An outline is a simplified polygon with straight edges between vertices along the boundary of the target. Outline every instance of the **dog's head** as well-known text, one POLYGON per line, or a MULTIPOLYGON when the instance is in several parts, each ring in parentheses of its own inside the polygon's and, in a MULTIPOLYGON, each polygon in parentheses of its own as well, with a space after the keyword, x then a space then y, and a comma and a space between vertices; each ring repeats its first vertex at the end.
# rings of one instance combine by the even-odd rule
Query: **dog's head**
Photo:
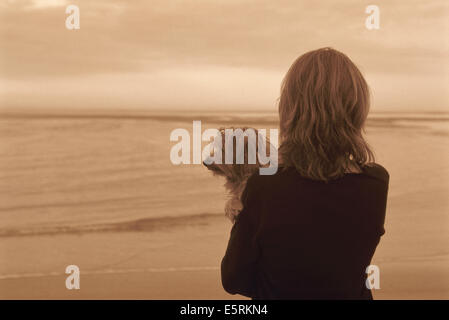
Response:
POLYGON ((240 128, 229 127, 219 129, 219 133, 215 139, 214 148, 209 158, 202 163, 214 174, 225 177, 230 184, 239 184, 243 182, 261 167, 263 167, 260 162, 257 154, 258 146, 261 142, 266 144, 266 150, 270 150, 269 141, 255 129, 246 127, 240 128), (221 157, 216 155, 217 151, 221 153, 221 157), (232 158, 229 157, 231 152, 232 158), (225 142, 228 138, 228 143, 225 142), (228 153, 228 158, 225 157, 228 153), (220 160, 217 164, 217 159, 220 160), (243 158, 243 163, 240 162, 243 158))

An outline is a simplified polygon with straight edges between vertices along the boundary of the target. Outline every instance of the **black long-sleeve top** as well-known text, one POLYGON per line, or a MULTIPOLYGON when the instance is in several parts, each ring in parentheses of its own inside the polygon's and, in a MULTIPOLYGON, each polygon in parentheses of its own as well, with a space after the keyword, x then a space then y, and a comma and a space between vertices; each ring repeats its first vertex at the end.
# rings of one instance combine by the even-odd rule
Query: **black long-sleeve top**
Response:
POLYGON ((372 299, 371 291, 366 287, 366 268, 370 263, 381 236, 385 233, 384 226, 389 177, 388 173, 381 165, 364 166, 362 173, 350 173, 341 178, 327 182, 313 180, 302 177, 292 168, 278 170, 275 175, 252 175, 242 196, 243 208, 232 229, 227 249, 221 265, 222 283, 225 290, 232 294, 239 294, 256 299, 372 299))

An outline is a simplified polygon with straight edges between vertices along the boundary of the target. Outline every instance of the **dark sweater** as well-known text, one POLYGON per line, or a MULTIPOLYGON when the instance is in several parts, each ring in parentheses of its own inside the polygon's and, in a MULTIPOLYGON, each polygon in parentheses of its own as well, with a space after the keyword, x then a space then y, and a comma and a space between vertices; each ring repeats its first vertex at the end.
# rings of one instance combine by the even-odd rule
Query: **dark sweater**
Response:
POLYGON ((373 164, 364 168, 361 174, 350 173, 341 178, 326 183, 301 177, 294 169, 281 169, 274 175, 261 176, 257 174, 250 177, 242 197, 244 207, 232 229, 227 250, 221 264, 222 283, 225 290, 232 294, 240 294, 256 299, 372 299, 371 291, 365 285, 366 275, 365 271, 370 262, 381 237, 384 233, 384 225, 389 177, 388 173, 381 165, 373 164))

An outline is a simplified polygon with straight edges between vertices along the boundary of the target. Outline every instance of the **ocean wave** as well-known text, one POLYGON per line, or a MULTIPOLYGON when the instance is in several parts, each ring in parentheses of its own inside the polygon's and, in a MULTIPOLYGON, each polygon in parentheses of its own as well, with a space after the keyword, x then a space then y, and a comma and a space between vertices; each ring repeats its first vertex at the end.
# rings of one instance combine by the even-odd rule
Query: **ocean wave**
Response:
POLYGON ((203 213, 203 214, 179 216, 155 217, 119 222, 104 223, 81 225, 63 225, 51 226, 33 227, 11 228, 0 229, 0 237, 12 237, 35 236, 49 235, 72 234, 98 233, 113 232, 148 232, 159 231, 182 227, 207 225, 211 223, 213 219, 225 219, 223 213, 203 213))
POLYGON ((275 124, 279 121, 276 113, 269 112, 255 113, 243 113, 239 112, 238 114, 209 112, 211 113, 200 112, 178 113, 180 112, 164 113, 138 112, 118 112, 114 111, 102 112, 49 112, 4 112, 0 112, 0 117, 4 119, 81 119, 128 120, 138 120, 147 121, 145 120, 164 122, 191 122, 194 120, 201 120, 201 122, 227 124, 238 124, 242 123, 249 124, 275 124))
MULTIPOLYGON (((94 270, 83 270, 82 273, 84 275, 93 275, 116 274, 139 273, 152 273, 175 272, 188 272, 211 271, 218 271, 220 267, 214 266, 195 266, 191 267, 177 267, 155 268, 114 269, 94 270)), ((57 276, 67 276, 67 274, 60 272, 49 272, 45 273, 29 273, 7 274, 0 274, 0 280, 14 279, 31 278, 35 278, 57 276)))

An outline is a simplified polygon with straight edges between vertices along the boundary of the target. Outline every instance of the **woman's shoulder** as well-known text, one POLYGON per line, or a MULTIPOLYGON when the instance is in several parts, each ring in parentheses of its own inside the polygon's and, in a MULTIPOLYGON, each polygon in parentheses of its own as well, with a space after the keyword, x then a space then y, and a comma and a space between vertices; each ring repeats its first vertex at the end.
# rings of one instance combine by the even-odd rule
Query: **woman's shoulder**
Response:
POLYGON ((249 177, 247 182, 247 186, 253 190, 261 190, 268 186, 272 189, 277 187, 276 186, 285 184, 286 177, 291 177, 294 170, 290 170, 290 168, 279 167, 275 173, 271 174, 261 174, 257 171, 249 177))
MULTIPOLYGON (((293 181, 297 180, 300 176, 294 168, 286 167, 279 167, 276 173, 269 175, 262 175, 258 172, 256 172, 248 179, 247 186, 253 190, 260 190, 265 189, 265 186, 269 186, 271 189, 285 185, 289 180, 293 181)), ((381 165, 377 163, 372 162, 365 164, 362 168, 363 174, 368 177, 376 179, 388 184, 389 180, 389 173, 386 168, 381 165)), ((310 181, 307 178, 306 181, 310 181)))
POLYGON ((369 176, 387 183, 389 182, 389 172, 381 165, 377 163, 371 162, 373 163, 368 163, 364 165, 363 170, 364 173, 369 176))

